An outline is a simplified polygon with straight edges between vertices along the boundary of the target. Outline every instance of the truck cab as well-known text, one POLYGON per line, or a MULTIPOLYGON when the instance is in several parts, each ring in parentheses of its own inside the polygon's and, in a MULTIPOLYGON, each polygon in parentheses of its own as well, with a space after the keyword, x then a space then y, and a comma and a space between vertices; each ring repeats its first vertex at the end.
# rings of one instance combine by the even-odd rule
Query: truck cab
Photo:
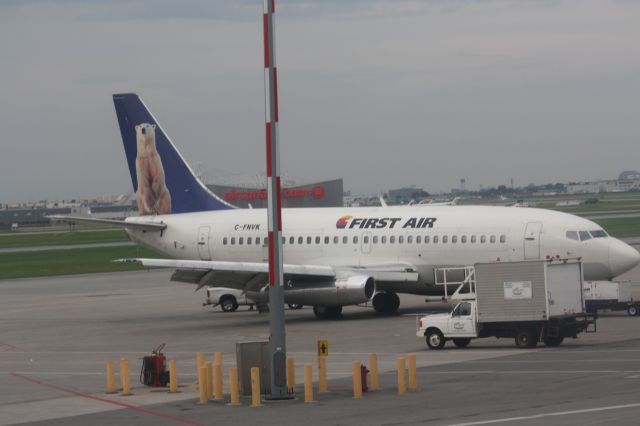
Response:
POLYGON ((476 302, 469 300, 464 300, 455 305, 451 312, 447 313, 427 315, 419 320, 419 324, 417 336, 425 336, 428 346, 432 349, 438 349, 442 348, 447 340, 453 340, 454 344, 459 347, 464 347, 468 345, 471 339, 477 337, 476 302))

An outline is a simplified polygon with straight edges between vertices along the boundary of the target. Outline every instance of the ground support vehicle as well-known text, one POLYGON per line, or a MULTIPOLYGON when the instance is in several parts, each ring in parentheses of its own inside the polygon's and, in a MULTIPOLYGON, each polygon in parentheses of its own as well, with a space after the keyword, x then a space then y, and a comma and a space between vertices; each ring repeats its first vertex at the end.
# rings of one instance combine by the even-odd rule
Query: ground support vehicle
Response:
POLYGON ((602 281, 585 281, 583 286, 586 312, 595 313, 599 310, 626 311, 630 317, 640 315, 640 302, 634 301, 631 295, 631 282, 602 281))
POLYGON ((240 305, 246 305, 253 309, 255 302, 250 299, 242 290, 222 287, 207 287, 205 302, 203 302, 203 306, 211 305, 214 308, 219 305, 224 312, 235 312, 240 305))
POLYGON ((582 263, 576 259, 481 263, 462 268, 436 268, 436 283, 445 286, 445 298, 449 297, 448 287, 452 285, 456 288, 450 299, 458 302, 450 313, 432 314, 419 318, 417 336, 425 337, 429 349, 442 349, 447 340, 452 340, 457 347, 466 347, 472 339, 488 337, 514 338, 517 346, 521 348, 535 347, 540 340, 548 346, 559 346, 566 337, 575 337, 583 331, 595 331, 596 319, 594 315, 588 315, 584 309, 582 285, 582 263), (448 276, 465 276, 461 281, 449 281, 448 276))

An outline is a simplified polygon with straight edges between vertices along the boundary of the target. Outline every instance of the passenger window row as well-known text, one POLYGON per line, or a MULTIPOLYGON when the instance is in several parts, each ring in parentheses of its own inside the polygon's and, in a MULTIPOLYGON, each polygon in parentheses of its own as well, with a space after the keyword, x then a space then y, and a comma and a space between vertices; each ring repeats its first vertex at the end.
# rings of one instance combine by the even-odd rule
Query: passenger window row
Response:
MULTIPOLYGON (((459 243, 464 244, 468 242, 474 244, 478 242, 482 244, 487 243, 487 235, 482 235, 478 236, 474 235, 469 236, 465 235, 445 235, 405 236, 402 235, 398 236, 373 236, 365 235, 362 240, 364 244, 369 244, 370 240, 374 244, 405 244, 420 244, 439 243, 446 244, 450 242, 453 244, 459 243)), ((313 244, 318 245, 322 242, 326 245, 333 244, 348 244, 350 239, 353 244, 358 244, 359 240, 359 236, 352 236, 351 239, 347 236, 338 237, 338 236, 329 237, 311 236, 303 237, 285 236, 282 240, 283 244, 293 245, 297 243, 299 245, 305 244, 309 245, 313 244)), ((268 238, 254 237, 223 237, 223 245, 268 245, 268 238)), ((497 242, 497 235, 489 235, 488 242, 492 244, 497 242)), ((506 243, 506 235, 503 234, 499 236, 499 243, 506 243)))

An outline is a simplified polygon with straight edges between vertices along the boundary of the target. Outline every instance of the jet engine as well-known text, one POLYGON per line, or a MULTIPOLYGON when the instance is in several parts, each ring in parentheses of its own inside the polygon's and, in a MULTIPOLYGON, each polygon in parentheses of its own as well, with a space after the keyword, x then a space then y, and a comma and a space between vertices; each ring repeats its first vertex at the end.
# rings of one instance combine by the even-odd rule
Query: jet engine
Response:
MULTIPOLYGON (((375 293, 376 289, 375 281, 373 277, 361 275, 351 275, 353 276, 339 277, 332 281, 315 282, 292 280, 285 282, 284 301, 289 304, 333 306, 354 305, 370 301, 375 293)), ((258 292, 247 292, 247 296, 259 303, 268 303, 268 291, 262 291, 258 292)))

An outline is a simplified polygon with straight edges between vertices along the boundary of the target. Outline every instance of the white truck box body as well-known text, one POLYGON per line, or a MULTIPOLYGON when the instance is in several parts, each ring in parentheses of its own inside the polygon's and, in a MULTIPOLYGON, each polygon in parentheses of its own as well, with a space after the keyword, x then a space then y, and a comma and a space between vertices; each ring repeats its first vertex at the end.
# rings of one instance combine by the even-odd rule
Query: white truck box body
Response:
POLYGON ((584 299, 588 301, 602 301, 606 300, 618 302, 632 302, 631 293, 631 283, 623 283, 608 281, 585 281, 583 286, 584 292, 584 299))
POLYGON ((551 263, 547 261, 523 261, 521 262, 507 262, 479 263, 475 265, 475 279, 478 323, 521 321, 540 321, 563 315, 580 314, 584 312, 584 305, 582 285, 582 264, 577 261, 551 263))

